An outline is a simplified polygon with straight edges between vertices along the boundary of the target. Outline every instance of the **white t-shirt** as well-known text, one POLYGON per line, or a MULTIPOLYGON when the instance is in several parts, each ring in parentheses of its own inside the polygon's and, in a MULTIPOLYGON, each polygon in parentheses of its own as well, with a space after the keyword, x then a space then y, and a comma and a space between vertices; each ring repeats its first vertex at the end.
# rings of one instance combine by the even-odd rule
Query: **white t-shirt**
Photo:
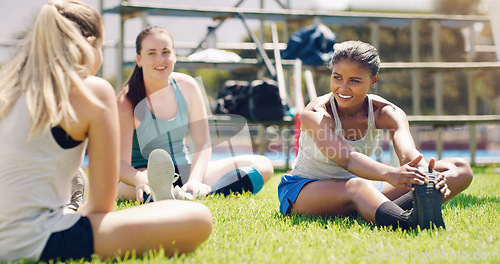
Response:
MULTIPOLYGON (((291 174, 305 178, 318 179, 329 179, 336 178, 347 179, 357 177, 337 164, 322 153, 320 149, 316 145, 311 137, 306 132, 301 131, 299 142, 299 150, 298 155, 292 169, 291 174)), ((363 137, 357 140, 349 140, 344 138, 342 126, 340 119, 338 115, 333 95, 331 93, 330 99, 336 127, 334 133, 352 146, 356 151, 369 156, 373 155, 379 146, 380 130, 376 128, 373 110, 372 98, 376 95, 367 94, 369 107, 368 116, 368 125, 366 133, 363 137)))
POLYGON ((41 135, 28 141, 28 136, 32 123, 27 109, 25 96, 21 95, 5 117, 0 120, 0 262, 7 261, 16 261, 20 259, 38 260, 45 246, 48 239, 52 233, 68 229, 72 226, 81 218, 80 214, 65 208, 71 198, 71 180, 77 172, 83 158, 86 142, 82 142, 74 148, 62 149, 53 137, 49 126, 46 128, 41 135))

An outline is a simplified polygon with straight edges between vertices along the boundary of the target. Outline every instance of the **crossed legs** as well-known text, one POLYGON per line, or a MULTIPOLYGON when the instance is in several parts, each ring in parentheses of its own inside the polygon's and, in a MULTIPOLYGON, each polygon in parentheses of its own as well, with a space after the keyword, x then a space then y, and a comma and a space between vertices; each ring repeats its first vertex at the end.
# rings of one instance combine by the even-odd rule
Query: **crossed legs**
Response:
POLYGON ((158 249, 162 246, 168 256, 185 253, 193 251, 210 236, 212 229, 212 216, 209 209, 201 203, 173 200, 167 200, 142 205, 109 213, 95 213, 87 216, 91 222, 94 238, 94 250, 99 257, 104 258, 119 256, 124 256, 127 251, 135 251, 138 256, 150 249, 158 249))

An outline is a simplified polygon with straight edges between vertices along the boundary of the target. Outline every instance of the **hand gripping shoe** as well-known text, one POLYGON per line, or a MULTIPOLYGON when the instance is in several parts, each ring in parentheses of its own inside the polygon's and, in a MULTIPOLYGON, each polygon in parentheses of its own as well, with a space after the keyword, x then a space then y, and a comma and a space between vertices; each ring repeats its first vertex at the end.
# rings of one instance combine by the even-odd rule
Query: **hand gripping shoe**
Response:
POLYGON ((441 207, 443 198, 443 194, 438 190, 435 189, 435 179, 438 175, 432 169, 424 168, 420 170, 424 170, 424 174, 429 178, 429 182, 422 185, 418 185, 414 184, 415 191, 413 192, 414 204, 414 212, 416 209, 417 223, 421 229, 430 229, 434 225, 438 228, 446 228, 442 216, 441 207))

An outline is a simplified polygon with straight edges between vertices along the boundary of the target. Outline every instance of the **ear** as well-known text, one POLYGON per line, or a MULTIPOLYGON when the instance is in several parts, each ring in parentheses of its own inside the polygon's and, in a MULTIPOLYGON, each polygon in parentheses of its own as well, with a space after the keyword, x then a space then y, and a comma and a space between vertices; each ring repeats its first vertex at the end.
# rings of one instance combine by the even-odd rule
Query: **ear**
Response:
POLYGON ((136 62, 138 67, 141 68, 142 67, 141 58, 139 54, 136 54, 136 62))
POLYGON ((371 81, 370 88, 374 88, 375 85, 378 79, 378 74, 376 74, 372 79, 371 81))
POLYGON ((96 37, 92 36, 88 37, 86 37, 86 41, 93 47, 95 47, 96 39, 96 37))

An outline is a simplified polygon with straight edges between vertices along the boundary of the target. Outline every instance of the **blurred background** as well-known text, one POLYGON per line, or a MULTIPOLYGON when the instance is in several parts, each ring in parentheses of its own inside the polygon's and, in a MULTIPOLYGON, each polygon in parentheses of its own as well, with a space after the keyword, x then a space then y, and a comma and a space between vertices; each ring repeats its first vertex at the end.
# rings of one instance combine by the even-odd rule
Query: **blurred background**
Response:
MULTIPOLYGON (((497 62, 491 25, 488 19, 490 2, 486 0, 412 0, 408 1, 392 0, 329 0, 182 0, 149 0, 133 1, 124 2, 142 6, 178 7, 202 10, 225 10, 237 6, 243 10, 262 11, 299 10, 303 13, 312 12, 347 12, 381 14, 388 16, 434 15, 445 14, 458 19, 453 21, 439 20, 438 37, 434 36, 436 19, 420 19, 416 27, 418 46, 412 48, 412 25, 410 19, 384 21, 378 20, 376 25, 369 19, 348 23, 317 19, 311 16, 285 17, 281 20, 251 17, 246 24, 263 44, 268 57, 274 60, 271 32, 271 22, 277 25, 280 51, 284 50, 291 34, 310 25, 324 23, 336 36, 336 41, 359 40, 373 43, 378 49, 383 63, 406 62, 497 62), (376 44, 373 37, 374 29, 377 33, 376 44), (436 37, 439 44, 436 51, 436 37)), ((256 65, 220 67, 215 64, 203 66, 179 63, 176 70, 201 78, 209 103, 213 108, 219 91, 226 80, 244 80, 249 81, 265 77, 267 73, 262 65, 262 59, 256 50, 244 24, 240 19, 233 17, 225 19, 206 16, 177 15, 139 15, 123 21, 123 57, 119 52, 121 18, 116 8, 122 2, 118 0, 84 0, 97 10, 102 11, 106 29, 106 39, 105 58, 101 75, 112 83, 118 91, 130 72, 135 58, 134 42, 137 34, 146 24, 164 26, 173 34, 177 55, 184 61, 199 46, 198 51, 214 46, 234 53, 243 58, 257 59, 256 65), (213 31, 209 30, 220 23, 220 27, 213 31), (119 73, 122 62, 124 67, 123 73, 119 73), (205 38, 211 32, 210 38, 205 38)), ((406 67, 382 68, 377 86, 374 92, 397 104, 410 115, 500 115, 500 67, 437 69, 423 67, 415 74, 415 69, 406 67), (436 85, 441 86, 442 102, 436 103, 436 85), (419 86, 418 102, 416 107, 413 87, 419 86), (418 76, 417 85, 414 77, 418 76)), ((38 10, 45 0, 4 1, 0 14, 0 64, 9 59, 13 54, 20 38, 30 29, 38 10)), ((497 162, 500 158, 500 131, 497 124, 486 124, 475 127, 477 157, 488 156, 484 161, 497 162)), ((441 130, 439 137, 444 139, 442 147, 449 151, 461 150, 465 157, 470 156, 469 148, 471 133, 469 126, 453 126, 441 130)), ((329 70, 324 66, 303 65, 303 69, 312 69, 317 95, 329 93, 329 70)), ((436 149, 436 130, 432 127, 421 126, 413 129, 417 144, 424 150, 436 149)), ((293 80, 291 65, 284 61, 285 81, 291 99, 295 96, 292 86, 293 80)), ((267 138, 284 137, 279 127, 266 126, 267 138)), ((310 100, 306 86, 301 85, 305 104, 310 100)), ((289 106, 294 107, 294 100, 288 100, 289 106)))

